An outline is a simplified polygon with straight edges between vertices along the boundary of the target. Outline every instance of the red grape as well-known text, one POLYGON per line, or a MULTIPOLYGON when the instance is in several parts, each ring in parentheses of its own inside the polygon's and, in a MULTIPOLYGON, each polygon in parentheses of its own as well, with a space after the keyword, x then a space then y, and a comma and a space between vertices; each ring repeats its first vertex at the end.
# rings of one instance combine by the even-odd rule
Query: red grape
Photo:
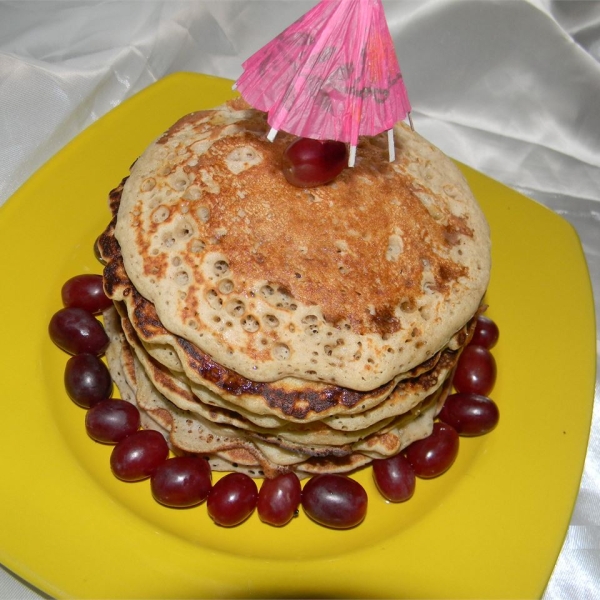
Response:
POLYGON ((488 396, 495 384, 497 372, 495 360, 490 351, 481 346, 470 344, 463 349, 458 360, 453 380, 454 388, 459 392, 473 393, 488 396))
POLYGON ((82 274, 71 278, 63 286, 61 292, 62 299, 64 307, 74 307, 81 308, 93 314, 99 314, 103 310, 112 306, 112 302, 105 294, 103 287, 103 279, 101 275, 93 274, 82 274))
POLYGON ((59 348, 70 354, 76 354, 89 353, 98 356, 104 353, 110 342, 101 323, 90 313, 80 308, 71 307, 61 309, 52 316, 49 326, 49 333, 52 340, 59 348))
POLYGON ((457 456, 459 447, 459 437, 456 431, 447 423, 435 422, 431 435, 426 438, 415 441, 407 447, 405 453, 417 476, 421 478, 432 478, 440 475, 450 468, 457 456))
POLYGON ((494 401, 487 397, 471 393, 458 393, 448 396, 439 415, 440 420, 450 425, 462 436, 476 436, 486 434, 495 428, 499 420, 499 410, 494 401))
POLYGON ((129 482, 142 480, 151 476, 156 469, 168 456, 169 449, 164 437, 159 432, 152 430, 140 430, 121 440, 113 449, 110 459, 111 469, 118 478, 129 482))
POLYGON ((103 400, 91 407, 89 411, 86 413, 85 424, 88 435, 98 442, 107 443, 117 443, 134 433, 139 429, 140 423, 140 415, 138 409, 133 405, 123 400, 117 399, 112 400, 103 400))
POLYGON ((474 333, 470 342, 471 344, 484 347, 489 350, 495 346, 499 338, 499 329, 495 322, 489 318, 481 314, 477 319, 474 333))
POLYGON ((315 187, 332 181, 346 167, 348 159, 346 145, 342 142, 328 140, 324 141, 307 138, 298 138, 287 147, 284 153, 284 164, 283 173, 288 182, 297 187, 315 187))
POLYGON ((74 402, 85 408, 89 408, 101 401, 109 398, 112 394, 113 384, 108 368, 98 357, 92 354, 85 353, 71 356, 65 365, 64 382, 67 393, 74 402))
POLYGON ((336 474, 323 474, 312 477, 306 484, 302 492, 302 505, 307 515, 319 524, 336 529, 344 529, 353 527, 362 522, 366 514, 368 500, 366 491, 358 482, 344 475, 336 474))
POLYGON ((233 472, 226 475, 215 483, 208 496, 207 503, 207 508, 209 515, 216 524, 228 527, 235 526, 246 520, 252 513, 256 507, 258 496, 258 491, 255 481, 248 476, 242 473, 233 472))
POLYGON ((295 473, 291 472, 290 473, 282 474, 272 479, 265 479, 263 482, 259 491, 257 509, 259 517, 263 522, 276 526, 280 526, 284 525, 291 520, 296 513, 301 501, 301 485, 299 480, 295 473))
POLYGON ((381 494, 388 500, 394 502, 402 502, 411 498, 414 492, 416 484, 416 478, 415 473, 408 459, 402 454, 398 454, 392 457, 373 461, 373 474, 376 485, 381 494))
POLYGON ((211 469, 209 464, 205 459, 195 456, 177 456, 168 459, 159 465, 151 477, 151 490, 154 498, 160 503, 170 507, 182 508, 194 506, 206 500, 211 488, 211 469))

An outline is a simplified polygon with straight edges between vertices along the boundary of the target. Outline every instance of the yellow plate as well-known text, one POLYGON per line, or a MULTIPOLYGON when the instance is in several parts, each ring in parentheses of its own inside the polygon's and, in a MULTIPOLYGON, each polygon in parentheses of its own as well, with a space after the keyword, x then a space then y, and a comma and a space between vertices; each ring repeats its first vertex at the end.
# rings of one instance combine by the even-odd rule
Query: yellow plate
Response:
POLYGON ((591 418, 595 363, 594 319, 590 281, 579 240, 570 225, 554 213, 470 169, 464 170, 490 221, 493 233, 493 276, 488 295, 489 315, 499 323, 502 338, 494 351, 500 372, 493 395, 502 412, 497 430, 482 438, 462 439, 459 457, 448 473, 432 481, 419 481, 414 498, 402 505, 387 504, 376 492, 369 468, 355 476, 367 487, 370 503, 366 522, 351 531, 334 531, 319 527, 302 514, 284 529, 263 525, 255 515, 237 529, 218 528, 210 521, 204 505, 188 510, 169 510, 152 501, 148 481, 129 485, 113 478, 109 468, 110 447, 91 442, 84 430, 84 410, 71 403, 63 389, 63 370, 67 358, 47 337, 47 323, 60 306, 60 287, 66 279, 81 272, 101 272, 91 246, 109 218, 106 197, 146 145, 184 113, 216 105, 231 96, 231 81, 192 74, 175 74, 146 89, 92 125, 36 173, 0 211, 0 259, 2 315, 2 433, 0 511, 0 562, 52 596, 85 598, 316 597, 503 598, 540 596, 560 550, 578 488, 591 418))

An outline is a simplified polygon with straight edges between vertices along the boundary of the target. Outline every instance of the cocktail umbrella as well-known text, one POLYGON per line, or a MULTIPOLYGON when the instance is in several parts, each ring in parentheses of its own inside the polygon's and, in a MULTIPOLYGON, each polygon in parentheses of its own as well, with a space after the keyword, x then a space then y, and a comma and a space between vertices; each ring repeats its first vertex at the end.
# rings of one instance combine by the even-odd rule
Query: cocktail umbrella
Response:
POLYGON ((235 86, 249 104, 267 113, 271 131, 268 138, 273 139, 280 129, 298 136, 322 140, 337 140, 351 145, 349 164, 353 166, 359 135, 372 136, 388 130, 390 160, 394 160, 393 125, 409 116, 411 108, 385 16, 381 0, 322 0, 317 5, 243 63, 244 71, 235 86))

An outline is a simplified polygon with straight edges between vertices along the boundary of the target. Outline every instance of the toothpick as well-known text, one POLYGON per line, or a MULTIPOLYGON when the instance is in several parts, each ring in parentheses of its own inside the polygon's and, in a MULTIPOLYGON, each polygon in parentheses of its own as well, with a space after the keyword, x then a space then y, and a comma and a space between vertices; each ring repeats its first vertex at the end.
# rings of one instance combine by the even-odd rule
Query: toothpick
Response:
POLYGON ((388 133, 388 146, 389 158, 389 162, 394 162, 395 158, 395 154, 394 133, 393 128, 388 130, 387 135, 388 133))
POLYGON ((348 166, 350 167, 354 167, 355 163, 356 153, 356 148, 358 147, 350 145, 350 149, 348 166))

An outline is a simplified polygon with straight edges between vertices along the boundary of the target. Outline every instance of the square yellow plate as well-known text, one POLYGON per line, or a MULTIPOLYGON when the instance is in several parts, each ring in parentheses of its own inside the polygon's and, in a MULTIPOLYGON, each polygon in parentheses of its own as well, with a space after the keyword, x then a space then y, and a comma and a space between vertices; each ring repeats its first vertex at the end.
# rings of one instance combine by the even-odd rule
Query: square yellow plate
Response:
POLYGON ((2 317, 2 451, 0 455, 0 562, 51 596, 84 598, 317 597, 497 598, 536 597, 542 593, 559 552, 576 496, 585 454, 592 408, 595 362, 594 314, 589 276, 579 240, 571 226, 556 214, 470 169, 464 171, 490 222, 493 234, 493 275, 487 298, 490 316, 498 322, 502 336, 494 352, 500 373, 493 395, 501 410, 501 422, 495 431, 481 438, 463 439, 457 463, 439 479, 418 482, 416 496, 402 505, 387 504, 376 491, 368 468, 356 475, 368 491, 370 503, 366 521, 354 530, 334 531, 317 526, 303 514, 281 530, 263 525, 255 514, 237 529, 215 527, 202 506, 186 510, 170 510, 152 501, 148 481, 129 485, 113 478, 109 468, 110 447, 91 442, 84 431, 84 411, 69 400, 63 388, 63 372, 67 357, 50 342, 46 325, 59 307, 62 282, 77 273, 102 271, 93 254, 92 244, 108 221, 107 194, 128 172, 129 166, 153 139, 185 113, 217 105, 232 95, 230 81, 194 74, 176 74, 161 80, 112 111, 82 133, 33 176, 0 211, 0 258, 2 317))

